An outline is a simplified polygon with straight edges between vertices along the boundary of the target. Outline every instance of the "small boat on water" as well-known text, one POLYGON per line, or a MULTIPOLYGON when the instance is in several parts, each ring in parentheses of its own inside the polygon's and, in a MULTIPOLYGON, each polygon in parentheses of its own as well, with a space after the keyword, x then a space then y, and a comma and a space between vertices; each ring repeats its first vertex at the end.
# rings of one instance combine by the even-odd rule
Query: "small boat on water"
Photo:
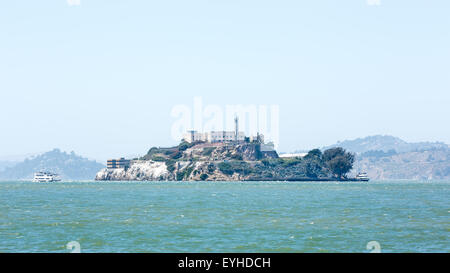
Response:
POLYGON ((58 174, 53 173, 49 172, 42 172, 42 171, 34 174, 33 182, 54 182, 61 181, 58 174))
POLYGON ((355 178, 356 178, 357 181, 368 181, 370 180, 367 174, 368 173, 362 172, 360 173, 358 173, 355 178))

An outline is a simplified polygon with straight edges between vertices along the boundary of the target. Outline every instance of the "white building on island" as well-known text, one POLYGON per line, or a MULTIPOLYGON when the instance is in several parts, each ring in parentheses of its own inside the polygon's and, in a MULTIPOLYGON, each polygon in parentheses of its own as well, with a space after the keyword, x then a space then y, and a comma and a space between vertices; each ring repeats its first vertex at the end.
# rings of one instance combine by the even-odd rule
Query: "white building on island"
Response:
POLYGON ((183 140, 189 143, 197 142, 198 141, 202 141, 210 143, 225 142, 241 142, 245 141, 245 137, 246 137, 244 132, 240 132, 238 128, 238 119, 236 116, 235 121, 235 131, 212 131, 204 133, 201 133, 193 130, 189 131, 183 136, 183 140))
MULTIPOLYGON (((239 130, 239 121, 237 117, 235 119, 235 131, 212 131, 203 133, 192 130, 186 132, 183 136, 183 140, 189 143, 200 142, 214 143, 227 142, 246 142, 246 137, 245 133, 239 130)), ((262 150, 268 151, 270 150, 274 150, 274 146, 273 143, 264 144, 264 136, 261 134, 257 134, 257 136, 252 136, 248 137, 248 142, 258 142, 262 144, 262 150)))
POLYGON ((234 131, 214 131, 203 133, 202 133, 195 131, 189 131, 183 136, 183 140, 189 143, 191 143, 195 142, 202 141, 210 143, 223 142, 231 142, 236 141, 238 142, 245 141, 245 133, 243 132, 238 132, 237 137, 234 131))

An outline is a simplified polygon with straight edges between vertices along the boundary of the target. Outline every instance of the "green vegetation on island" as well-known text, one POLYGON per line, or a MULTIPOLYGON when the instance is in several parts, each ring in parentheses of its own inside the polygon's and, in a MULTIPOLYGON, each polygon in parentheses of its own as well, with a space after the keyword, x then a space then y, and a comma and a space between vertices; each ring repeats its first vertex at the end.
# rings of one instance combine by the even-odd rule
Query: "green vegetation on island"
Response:
POLYGON ((180 181, 197 180, 220 181, 297 180, 346 180, 349 172, 353 166, 355 156, 339 147, 329 149, 323 152, 317 148, 302 157, 279 157, 275 151, 265 152, 261 150, 261 144, 248 142, 232 143, 181 142, 178 146, 164 148, 152 147, 145 155, 131 162, 130 166, 123 170, 103 170, 97 176, 96 180, 173 180, 180 181))

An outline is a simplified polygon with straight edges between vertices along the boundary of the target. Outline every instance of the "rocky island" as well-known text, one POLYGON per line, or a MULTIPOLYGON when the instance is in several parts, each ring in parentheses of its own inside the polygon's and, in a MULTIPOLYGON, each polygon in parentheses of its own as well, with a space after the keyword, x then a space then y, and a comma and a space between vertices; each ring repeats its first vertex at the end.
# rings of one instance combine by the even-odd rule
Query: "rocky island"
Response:
POLYGON ((129 180, 174 181, 250 181, 275 180, 313 181, 322 180, 347 180, 346 174, 352 169, 355 156, 341 148, 331 148, 322 153, 318 148, 302 156, 280 157, 276 151, 272 142, 265 143, 263 135, 259 133, 255 136, 246 137, 244 132, 239 131, 239 120, 236 116, 234 131, 213 131, 202 133, 195 131, 186 132, 181 142, 178 146, 167 148, 152 147, 145 156, 131 160, 120 159, 116 160, 109 160, 106 168, 97 173, 96 180, 112 180, 125 181, 129 180))
POLYGON ((97 173, 96 180, 130 181, 132 180, 141 181, 246 181, 281 180, 306 181, 333 180, 347 180, 346 175, 352 168, 355 156, 341 148, 332 148, 322 152, 318 149, 313 150, 303 156, 281 157, 273 150, 268 149, 260 140, 247 140, 236 142, 232 141, 211 143, 205 141, 181 142, 178 146, 166 148, 152 147, 145 156, 131 160, 122 160, 118 167, 108 161, 108 168, 103 169, 97 173))

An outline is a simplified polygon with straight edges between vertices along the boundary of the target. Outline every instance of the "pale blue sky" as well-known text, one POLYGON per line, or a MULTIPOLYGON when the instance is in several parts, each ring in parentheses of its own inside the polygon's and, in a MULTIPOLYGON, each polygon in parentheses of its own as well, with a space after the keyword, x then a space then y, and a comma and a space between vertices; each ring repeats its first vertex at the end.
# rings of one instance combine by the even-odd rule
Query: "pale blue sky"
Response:
POLYGON ((278 104, 280 108, 280 151, 287 151, 324 146, 342 140, 377 134, 389 134, 411 141, 443 141, 450 144, 450 1, 381 0, 381 6, 369 6, 365 0, 266 1, 262 0, 152 1, 81 0, 80 6, 69 6, 65 0, 39 1, 14 0, 2 3, 0 9, 0 121, 1 127, 0 156, 41 152, 57 147, 97 159, 144 153, 152 146, 175 145, 169 134, 174 120, 169 114, 173 106, 179 104, 193 105, 193 96, 202 96, 204 104, 278 104))

